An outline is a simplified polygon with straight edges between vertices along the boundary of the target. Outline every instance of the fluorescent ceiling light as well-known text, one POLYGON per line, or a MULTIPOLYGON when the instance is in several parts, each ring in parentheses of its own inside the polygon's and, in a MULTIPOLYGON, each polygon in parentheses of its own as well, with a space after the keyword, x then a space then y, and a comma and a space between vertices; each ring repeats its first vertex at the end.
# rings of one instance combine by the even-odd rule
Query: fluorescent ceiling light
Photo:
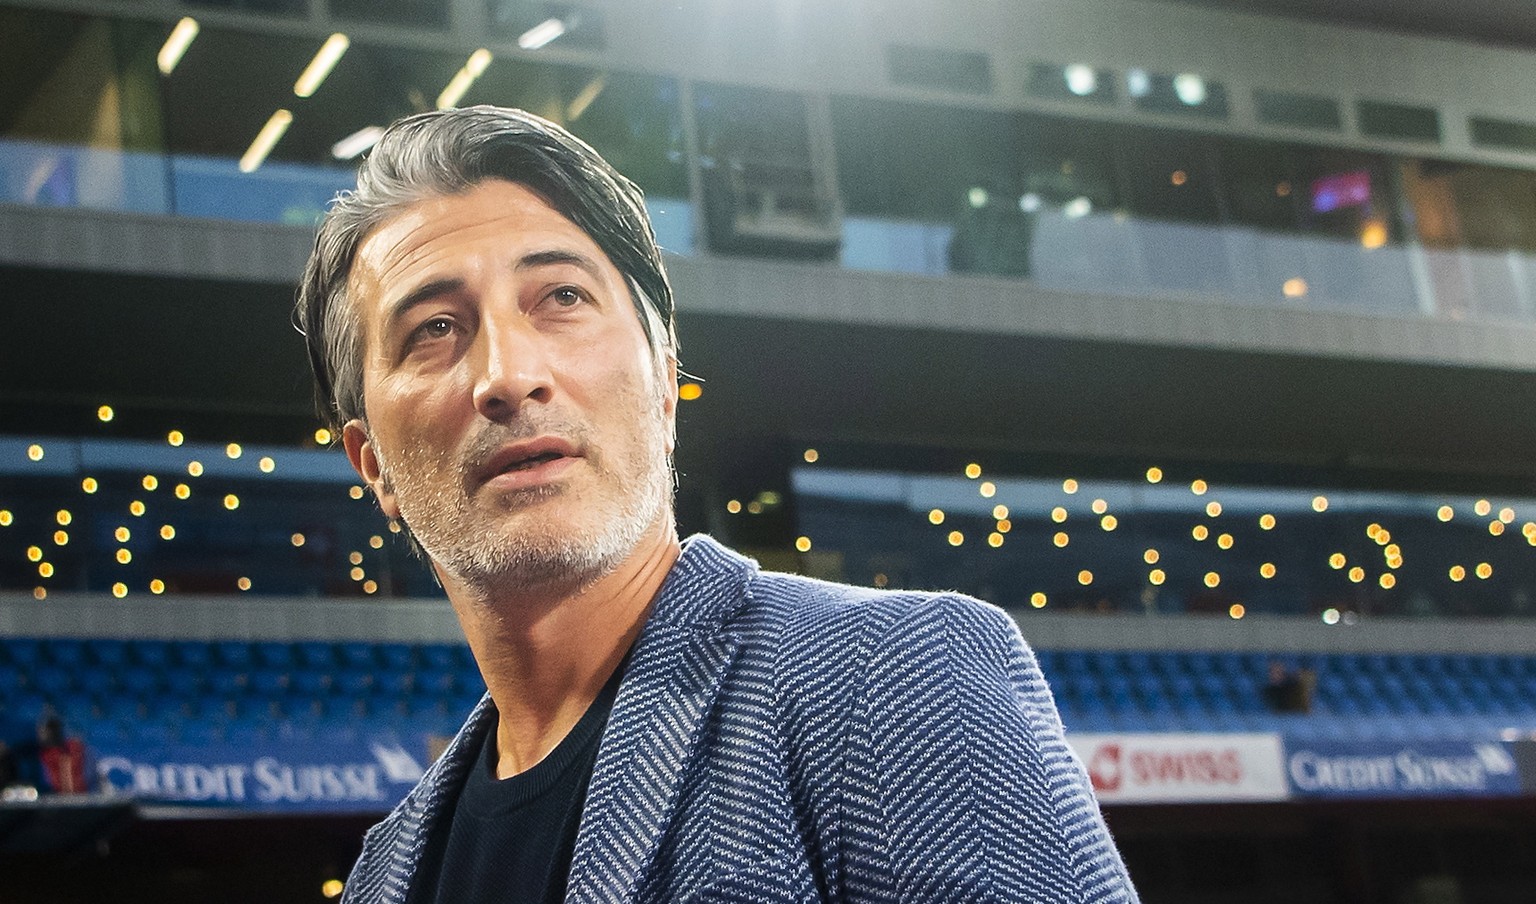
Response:
POLYGON ((284 134, 291 123, 293 118, 292 113, 285 109, 278 109, 272 115, 257 135, 239 162, 240 172, 251 173, 261 166, 267 156, 284 134))
POLYGON ((493 58, 491 52, 483 47, 475 51, 450 81, 437 98, 436 105, 438 109, 446 109, 456 107, 463 96, 489 65, 493 58))
POLYGON ((1176 94, 1183 103, 1189 106, 1197 106, 1203 103, 1207 98, 1207 89, 1206 84, 1200 76, 1188 73, 1176 75, 1172 82, 1176 94))
POLYGON ((1143 97, 1150 93, 1151 87, 1150 75, 1145 70, 1138 68, 1133 68, 1128 70, 1126 74, 1127 90, 1132 97, 1143 97))
POLYGON ((183 17, 176 24, 157 55, 157 65, 162 74, 167 75, 171 74, 192 42, 199 32, 199 25, 196 20, 190 17, 183 17))
POLYGON ((1065 79, 1068 89, 1074 94, 1080 96, 1087 96, 1093 94, 1097 89, 1097 75, 1092 67, 1082 64, 1073 64, 1065 67, 1064 72, 1065 79))
POLYGON ((519 47, 525 50, 534 50, 544 47, 567 32, 567 24, 559 18, 552 17, 534 26, 522 34, 517 41, 519 47))
POLYGON ((333 158, 340 160, 350 160, 365 152, 375 145, 383 134, 383 128, 375 125, 369 125, 340 140, 334 144, 331 150, 333 158))
POLYGON ((574 122, 582 116, 606 86, 606 76, 600 73, 587 83, 570 103, 567 112, 567 118, 569 122, 574 122))
POLYGON ((327 39, 295 83, 294 92, 298 97, 305 98, 312 96, 327 77, 349 46, 349 39, 345 34, 334 33, 327 39))

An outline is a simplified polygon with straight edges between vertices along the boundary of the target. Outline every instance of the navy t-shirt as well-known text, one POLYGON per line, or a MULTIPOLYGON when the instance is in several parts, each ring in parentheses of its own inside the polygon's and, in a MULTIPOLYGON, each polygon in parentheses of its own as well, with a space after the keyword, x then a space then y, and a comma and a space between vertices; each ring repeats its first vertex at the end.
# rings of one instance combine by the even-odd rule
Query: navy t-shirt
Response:
POLYGON ((576 838, 602 732, 610 714, 624 667, 620 665, 574 728, 549 755, 533 767, 507 779, 496 779, 496 723, 486 734, 447 824, 438 828, 414 880, 410 904, 473 904, 477 902, 563 902, 576 838))

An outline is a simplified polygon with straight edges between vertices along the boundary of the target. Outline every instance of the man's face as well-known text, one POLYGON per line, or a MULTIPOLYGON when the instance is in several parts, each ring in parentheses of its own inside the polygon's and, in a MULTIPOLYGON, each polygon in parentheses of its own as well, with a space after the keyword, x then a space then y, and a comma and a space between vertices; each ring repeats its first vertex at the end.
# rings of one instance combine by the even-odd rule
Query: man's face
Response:
POLYGON ((537 586, 590 581, 617 566, 659 519, 670 516, 670 471, 675 399, 675 362, 665 361, 659 374, 624 278, 591 238, 530 190, 507 181, 489 180, 463 193, 419 201, 369 235, 359 248, 347 290, 363 337, 366 422, 352 421, 342 433, 349 458, 376 494, 386 515, 404 520, 437 566, 468 584, 489 587, 494 581, 537 586))

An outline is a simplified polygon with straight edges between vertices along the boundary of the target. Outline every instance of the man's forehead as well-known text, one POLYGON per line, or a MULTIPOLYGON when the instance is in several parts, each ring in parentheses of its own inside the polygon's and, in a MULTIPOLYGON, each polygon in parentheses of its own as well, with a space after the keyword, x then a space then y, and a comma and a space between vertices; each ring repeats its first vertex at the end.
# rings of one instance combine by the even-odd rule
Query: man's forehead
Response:
POLYGON ((523 184, 501 179, 488 179, 458 193, 429 195, 401 209, 368 232, 359 243, 348 281, 352 297, 370 296, 387 290, 422 266, 432 266, 434 259, 450 251, 456 241, 552 242, 582 250, 601 263, 614 266, 593 238, 536 192, 523 184))

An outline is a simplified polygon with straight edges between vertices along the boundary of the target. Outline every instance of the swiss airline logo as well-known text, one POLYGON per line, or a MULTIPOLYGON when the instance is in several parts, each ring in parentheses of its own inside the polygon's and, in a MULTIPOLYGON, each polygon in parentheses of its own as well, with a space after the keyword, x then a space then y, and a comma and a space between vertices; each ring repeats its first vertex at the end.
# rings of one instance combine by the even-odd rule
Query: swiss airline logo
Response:
POLYGON ((1100 793, 1117 791, 1121 788, 1122 774, 1122 746, 1117 743, 1106 743, 1096 747, 1087 765, 1093 789, 1100 793))
POLYGON ((1248 734, 1189 734, 1068 735, 1068 740, 1085 763, 1092 786, 1101 799, 1111 802, 1163 801, 1283 800, 1287 793, 1279 736, 1248 734))

